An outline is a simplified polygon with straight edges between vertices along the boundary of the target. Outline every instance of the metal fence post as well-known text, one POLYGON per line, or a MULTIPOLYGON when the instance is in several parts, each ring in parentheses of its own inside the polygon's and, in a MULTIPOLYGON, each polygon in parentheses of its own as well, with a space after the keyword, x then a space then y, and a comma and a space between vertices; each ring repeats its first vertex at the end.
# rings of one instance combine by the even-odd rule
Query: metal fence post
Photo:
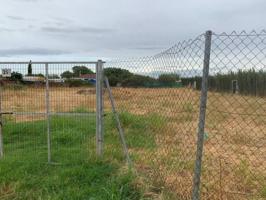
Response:
POLYGON ((2 87, 0 84, 0 158, 2 158, 4 154, 3 140, 2 125, 3 121, 2 123, 2 87))
POLYGON ((100 60, 98 60, 96 67, 96 152, 98 156, 102 156, 103 152, 103 62, 100 60))
POLYGON ((50 124, 50 107, 49 90, 49 78, 48 63, 45 63, 45 67, 46 81, 46 94, 45 92, 46 98, 45 97, 46 105, 46 111, 47 127, 47 143, 48 163, 51 163, 51 141, 50 124))
POLYGON ((209 68, 211 49, 211 45, 212 31, 207 31, 205 34, 205 40, 204 61, 203 72, 202 83, 201 92, 200 105, 200 109, 198 127, 198 131, 197 148, 195 166, 193 184, 192 199, 195 200, 199 200, 200 198, 200 181, 201 175, 202 161, 204 137, 205 122, 206 110, 207 102, 208 82, 209 68))

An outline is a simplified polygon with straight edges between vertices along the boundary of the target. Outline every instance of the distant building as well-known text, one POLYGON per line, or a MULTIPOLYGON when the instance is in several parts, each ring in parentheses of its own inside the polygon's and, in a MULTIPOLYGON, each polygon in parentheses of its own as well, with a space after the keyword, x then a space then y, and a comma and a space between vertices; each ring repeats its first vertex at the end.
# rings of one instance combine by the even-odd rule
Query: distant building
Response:
POLYGON ((49 78, 49 82, 58 83, 64 83, 65 82, 64 79, 56 78, 49 78))
POLYGON ((88 81, 94 83, 96 83, 96 74, 83 74, 79 76, 79 79, 84 81, 88 81))
POLYGON ((27 82, 44 82, 45 81, 45 77, 39 76, 23 76, 22 81, 27 82))

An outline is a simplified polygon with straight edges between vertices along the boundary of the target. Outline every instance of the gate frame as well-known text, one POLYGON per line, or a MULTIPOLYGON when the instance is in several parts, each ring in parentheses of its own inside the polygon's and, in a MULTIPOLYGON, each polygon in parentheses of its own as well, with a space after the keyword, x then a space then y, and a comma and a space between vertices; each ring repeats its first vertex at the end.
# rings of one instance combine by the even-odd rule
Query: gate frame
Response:
MULTIPOLYGON (((103 153, 103 65, 104 63, 101 59, 97 61, 58 61, 52 62, 54 61, 31 62, 31 64, 41 64, 45 65, 45 82, 46 86, 45 99, 46 110, 44 114, 46 115, 47 125, 47 159, 49 164, 53 163, 52 162, 51 151, 51 143, 50 120, 50 115, 51 117, 50 108, 49 85, 49 64, 90 64, 95 65, 96 77, 96 151, 98 156, 101 156, 103 153)), ((4 154, 3 134, 2 129, 2 114, 13 114, 13 112, 2 113, 2 88, 0 84, 0 159, 3 158, 4 154)), ((27 65, 30 62, 21 62, 0 62, 0 64, 8 64, 6 65, 15 64, 23 64, 27 65)))

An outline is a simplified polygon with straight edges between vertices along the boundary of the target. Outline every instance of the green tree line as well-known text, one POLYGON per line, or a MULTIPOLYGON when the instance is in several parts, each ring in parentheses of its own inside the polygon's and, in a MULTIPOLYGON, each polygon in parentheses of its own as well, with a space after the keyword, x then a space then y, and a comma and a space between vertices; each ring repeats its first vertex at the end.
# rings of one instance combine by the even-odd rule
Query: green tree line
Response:
POLYGON ((119 68, 105 68, 104 71, 104 75, 108 77, 109 82, 111 86, 133 87, 177 87, 181 85, 176 81, 179 81, 179 75, 171 73, 160 74, 158 78, 136 74, 133 73, 128 70, 119 68))
MULTIPOLYGON (((249 70, 240 70, 236 72, 230 72, 226 74, 223 74, 219 73, 215 75, 211 76, 209 76, 208 83, 208 87, 210 91, 225 92, 232 92, 233 88, 233 86, 232 81, 236 81, 238 86, 238 91, 240 94, 247 95, 262 96, 266 96, 266 71, 261 70, 257 71, 255 69, 251 69, 249 70)), ((182 85, 187 86, 194 83, 194 80, 196 83, 196 89, 200 90, 201 88, 201 84, 202 78, 198 76, 194 76, 196 77, 185 77, 181 78, 182 85)))

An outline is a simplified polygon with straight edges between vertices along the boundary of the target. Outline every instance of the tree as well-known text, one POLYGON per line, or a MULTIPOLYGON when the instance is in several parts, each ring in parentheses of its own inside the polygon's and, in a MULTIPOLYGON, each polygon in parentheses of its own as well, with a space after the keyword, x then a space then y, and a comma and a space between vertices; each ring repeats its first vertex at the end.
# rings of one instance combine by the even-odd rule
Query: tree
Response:
POLYGON ((59 79, 60 77, 56 74, 51 74, 47 76, 49 77, 47 78, 52 79, 59 79))
POLYGON ((31 59, 28 65, 28 74, 29 76, 32 75, 32 64, 31 59))
POLYGON ((78 77, 83 74, 93 74, 94 72, 90 69, 89 69, 85 66, 75 66, 72 68, 74 77, 78 77))
POLYGON ((119 83, 121 83, 125 81, 126 80, 131 79, 129 78, 133 76, 133 73, 132 73, 127 70, 119 68, 105 68, 104 71, 104 75, 108 77, 110 85, 112 86, 116 86, 119 83))
POLYGON ((156 84, 157 80, 154 78, 147 76, 140 75, 136 74, 133 75, 129 77, 129 78, 122 81, 122 86, 129 87, 143 87, 152 86, 156 84))
POLYGON ((23 77, 21 73, 16 72, 12 72, 11 75, 10 79, 14 81, 21 81, 23 77))
POLYGON ((176 74, 170 73, 172 74, 161 74, 158 79, 159 82, 164 83, 174 83, 179 80, 179 76, 180 75, 176 74))
POLYGON ((62 73, 61 76, 63 78, 67 78, 68 79, 74 77, 74 74, 73 73, 69 71, 66 71, 62 73))
POLYGON ((61 75, 62 78, 69 78, 78 77, 83 74, 94 74, 94 72, 90 69, 89 69, 85 66, 74 66, 72 69, 73 72, 67 71, 63 72, 61 75))
POLYGON ((41 73, 33 75, 33 76, 42 77, 46 77, 42 74, 41 73))

